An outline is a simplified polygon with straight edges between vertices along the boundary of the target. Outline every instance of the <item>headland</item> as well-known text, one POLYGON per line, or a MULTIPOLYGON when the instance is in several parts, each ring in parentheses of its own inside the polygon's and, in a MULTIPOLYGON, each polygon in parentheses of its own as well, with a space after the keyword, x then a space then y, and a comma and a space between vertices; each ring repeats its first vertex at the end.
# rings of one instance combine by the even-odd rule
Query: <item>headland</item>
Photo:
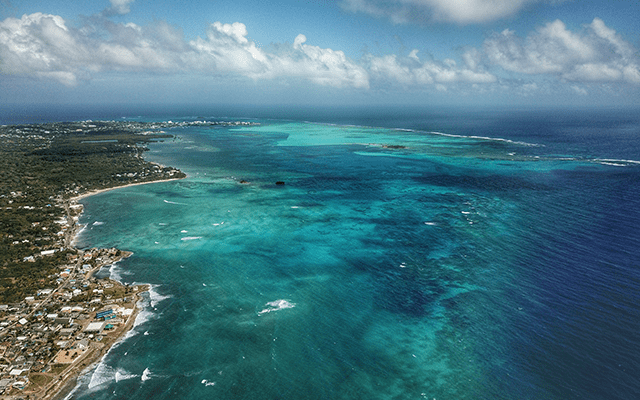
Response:
POLYGON ((175 137, 157 131, 165 125, 160 124, 85 121, 87 122, 7 126, 0 127, 0 163, 8 175, 0 183, 0 331, 0 399, 61 399, 75 386, 77 377, 101 359, 133 327, 138 311, 137 304, 148 285, 131 286, 106 278, 96 278, 95 272, 132 254, 118 249, 77 249, 72 242, 82 227, 78 221, 84 207, 77 200, 105 191, 126 186, 181 179, 187 176, 181 171, 145 161, 141 155, 148 149, 143 144, 175 137))

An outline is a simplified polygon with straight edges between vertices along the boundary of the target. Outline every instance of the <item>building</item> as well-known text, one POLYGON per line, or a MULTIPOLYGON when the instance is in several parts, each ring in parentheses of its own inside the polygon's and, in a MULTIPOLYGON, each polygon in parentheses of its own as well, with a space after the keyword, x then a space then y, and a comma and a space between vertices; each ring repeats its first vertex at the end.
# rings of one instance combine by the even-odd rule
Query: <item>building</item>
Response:
POLYGON ((62 325, 66 327, 72 325, 73 321, 72 318, 57 317, 54 321, 54 325, 62 325))
POLYGON ((0 382, 0 394, 4 393, 5 390, 10 386, 13 381, 12 379, 1 379, 0 382))
POLYGON ((88 325, 85 329, 84 332, 89 333, 100 333, 104 330, 105 322, 101 321, 98 322, 93 322, 88 325))

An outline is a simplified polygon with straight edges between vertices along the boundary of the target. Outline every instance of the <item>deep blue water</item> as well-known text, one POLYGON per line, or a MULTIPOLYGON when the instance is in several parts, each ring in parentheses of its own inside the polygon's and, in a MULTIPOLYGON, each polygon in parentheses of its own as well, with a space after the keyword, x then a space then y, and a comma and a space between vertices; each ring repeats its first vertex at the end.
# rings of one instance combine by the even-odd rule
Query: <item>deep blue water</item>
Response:
POLYGON ((190 177, 184 180, 120 189, 85 199, 84 230, 77 243, 79 247, 114 246, 135 252, 133 256, 105 272, 125 282, 151 283, 153 287, 134 331, 80 380, 74 399, 598 399, 638 399, 640 391, 640 113, 629 111, 518 111, 282 110, 266 115, 258 110, 216 111, 198 109, 125 116, 143 120, 254 117, 261 126, 244 128, 180 128, 172 131, 179 139, 153 145, 146 158, 183 169, 190 177))

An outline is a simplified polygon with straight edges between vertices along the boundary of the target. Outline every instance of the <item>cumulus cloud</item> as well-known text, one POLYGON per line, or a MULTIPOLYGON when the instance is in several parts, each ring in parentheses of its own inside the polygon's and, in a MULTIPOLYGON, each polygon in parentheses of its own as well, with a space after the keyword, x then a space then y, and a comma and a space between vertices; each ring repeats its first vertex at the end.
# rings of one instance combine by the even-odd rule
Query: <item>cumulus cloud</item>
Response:
MULTIPOLYGON (((466 62, 464 66, 458 66, 454 59, 446 59, 442 61, 428 60, 422 61, 418 56, 418 50, 413 50, 407 57, 400 57, 395 55, 375 56, 370 55, 366 57, 367 66, 372 78, 390 84, 399 84, 404 87, 424 86, 432 86, 440 91, 446 90, 448 85, 459 83, 478 84, 494 83, 498 80, 494 75, 482 69, 478 64, 471 61, 466 62)), ((472 61, 474 55, 472 51, 467 58, 472 61)))
POLYGON ((245 25, 241 23, 225 24, 216 21, 208 29, 206 38, 199 38, 189 43, 191 50, 189 54, 191 65, 197 69, 217 73, 230 73, 234 72, 256 78, 265 73, 268 68, 268 62, 266 54, 253 43, 246 38, 247 32, 245 25))
MULTIPOLYGON (((103 72, 113 71, 170 74, 195 74, 229 77, 243 77, 255 80, 300 81, 325 86, 362 89, 377 88, 422 89, 443 91, 456 88, 470 88, 477 91, 487 90, 504 85, 505 71, 518 75, 510 81, 527 85, 523 75, 535 75, 568 82, 581 89, 580 84, 620 82, 640 84, 640 70, 635 48, 601 20, 596 18, 580 32, 571 31, 559 20, 546 24, 522 39, 509 29, 485 39, 482 49, 465 48, 459 58, 439 60, 420 57, 416 48, 407 55, 381 55, 365 54, 360 60, 353 60, 341 51, 308 44, 307 36, 300 34, 290 43, 273 44, 265 50, 250 39, 247 27, 239 21, 231 24, 216 22, 208 27, 204 35, 187 41, 181 29, 161 21, 145 26, 129 23, 116 23, 101 15, 88 18, 85 26, 78 28, 56 15, 37 13, 17 18, 8 18, 0 22, 0 73, 54 80, 71 86, 103 72)), ((539 88, 533 85, 522 89, 520 93, 528 93, 539 88)))
POLYGON ((247 39, 247 28, 243 23, 225 24, 218 22, 211 25, 206 38, 199 38, 189 43, 194 50, 194 64, 199 65, 202 69, 214 72, 240 73, 254 79, 295 78, 302 78, 321 85, 340 87, 369 88, 367 72, 350 59, 342 52, 305 44, 307 38, 303 35, 298 35, 294 40, 293 45, 278 46, 278 51, 269 53, 257 47, 255 43, 247 39))
POLYGON ((183 58, 186 48, 180 31, 166 24, 161 22, 146 30, 134 24, 117 24, 103 20, 103 27, 110 37, 108 41, 85 30, 72 28, 60 16, 38 13, 29 15, 24 15, 21 19, 9 18, 0 22, 0 71, 5 74, 26 75, 53 78, 67 85, 73 85, 80 79, 85 79, 93 73, 107 70, 134 71, 151 70, 168 72, 178 70, 184 66, 183 58))
POLYGON ((607 27, 602 20, 596 18, 580 33, 569 31, 562 21, 557 20, 547 24, 523 39, 517 36, 514 31, 506 30, 493 36, 484 42, 483 50, 490 63, 499 66, 508 71, 525 74, 551 74, 570 81, 595 82, 619 82, 640 83, 640 70, 633 46, 622 39, 614 30, 607 27))
POLYGON ((24 15, 21 19, 9 18, 0 23, 0 67, 4 73, 15 74, 31 74, 44 77, 56 77, 62 82, 69 84, 75 83, 77 77, 72 72, 73 66, 66 62, 72 60, 73 63, 81 62, 86 56, 82 50, 82 44, 78 43, 72 32, 61 17, 39 13, 24 15))
POLYGON ((273 61, 274 71, 278 71, 286 76, 296 76, 308 79, 318 84, 338 87, 351 86, 358 88, 369 88, 369 79, 367 71, 362 67, 351 60, 341 51, 326 49, 306 44, 307 38, 301 34, 295 38, 291 51, 275 56, 273 61))
POLYGON ((110 0, 111 7, 106 10, 105 9, 105 13, 109 15, 122 15, 130 13, 130 5, 135 0, 110 0))
POLYGON ((461 24, 482 23, 496 20, 511 16, 515 14, 529 4, 543 1, 545 0, 343 0, 341 5, 345 10, 364 13, 377 17, 385 17, 396 23, 424 23, 430 21, 440 21, 453 22, 461 24))
POLYGON ((247 38, 248 32, 243 23, 224 24, 218 21, 210 25, 205 36, 187 42, 180 30, 164 22, 158 22, 146 27, 130 23, 123 24, 115 23, 101 17, 94 17, 89 28, 74 29, 60 16, 37 13, 24 16, 20 19, 10 18, 0 22, 0 73, 33 76, 55 79, 69 86, 100 71, 138 71, 168 73, 193 72, 214 75, 239 75, 254 79, 297 78, 328 86, 343 87, 369 88, 369 80, 367 71, 350 59, 342 52, 306 44, 306 37, 302 34, 295 38, 294 43, 279 46, 279 51, 268 53, 247 38))

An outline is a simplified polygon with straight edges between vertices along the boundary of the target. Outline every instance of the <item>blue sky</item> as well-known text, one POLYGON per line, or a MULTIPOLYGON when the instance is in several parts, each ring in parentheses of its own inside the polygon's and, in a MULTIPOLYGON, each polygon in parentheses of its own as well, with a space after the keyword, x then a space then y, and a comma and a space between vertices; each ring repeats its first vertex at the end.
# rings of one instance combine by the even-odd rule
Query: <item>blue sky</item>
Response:
POLYGON ((553 0, 318 0, 269 2, 253 0, 218 1, 210 0, 180 2, 165 0, 86 0, 81 2, 53 0, 0 0, 0 103, 113 104, 331 104, 483 105, 580 106, 637 105, 640 97, 640 1, 553 0))

